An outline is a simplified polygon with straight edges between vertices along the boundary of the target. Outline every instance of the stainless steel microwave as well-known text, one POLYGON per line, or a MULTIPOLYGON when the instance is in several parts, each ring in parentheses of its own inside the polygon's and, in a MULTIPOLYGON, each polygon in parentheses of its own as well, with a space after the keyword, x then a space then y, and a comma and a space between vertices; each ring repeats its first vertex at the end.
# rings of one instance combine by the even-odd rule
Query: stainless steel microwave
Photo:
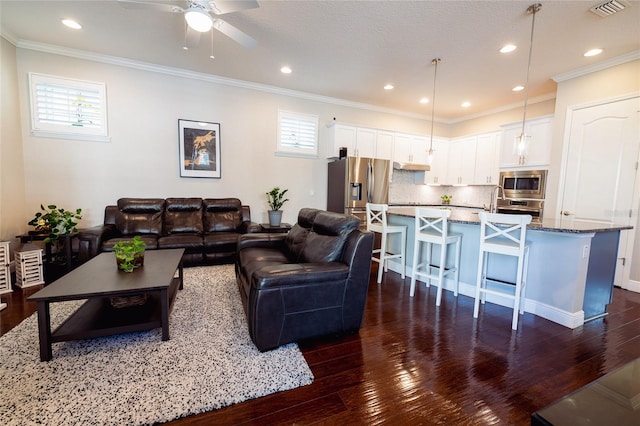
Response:
POLYGON ((502 171, 500 174, 500 184, 503 188, 505 197, 512 199, 544 199, 545 195, 547 170, 520 170, 516 171, 502 171))

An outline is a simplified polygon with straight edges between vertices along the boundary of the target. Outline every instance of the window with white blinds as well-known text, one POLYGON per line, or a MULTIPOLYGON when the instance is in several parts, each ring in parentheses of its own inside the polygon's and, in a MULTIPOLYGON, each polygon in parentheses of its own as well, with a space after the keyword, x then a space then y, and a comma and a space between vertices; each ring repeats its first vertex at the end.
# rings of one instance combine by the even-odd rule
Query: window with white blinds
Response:
POLYGON ((318 116, 279 110, 278 115, 278 142, 277 153, 285 155, 308 157, 316 158, 318 155, 318 116))
POLYGON ((38 136, 74 139, 97 140, 108 140, 106 105, 106 91, 104 83, 96 83, 30 73, 32 133, 38 136))

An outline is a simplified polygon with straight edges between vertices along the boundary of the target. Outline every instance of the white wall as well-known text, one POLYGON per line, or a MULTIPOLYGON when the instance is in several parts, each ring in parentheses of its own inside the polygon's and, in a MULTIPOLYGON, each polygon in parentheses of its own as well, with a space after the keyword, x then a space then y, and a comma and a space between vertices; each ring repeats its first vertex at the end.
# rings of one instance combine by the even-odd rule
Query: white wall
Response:
MULTIPOLYGON (((27 214, 25 210, 25 185, 21 140, 20 119, 20 112, 17 107, 19 99, 16 69, 15 47, 4 39, 0 37, 0 115, 2 120, 0 127, 0 240, 14 243, 14 237, 24 231, 23 222, 27 214)), ((13 243, 10 247, 12 252, 15 248, 13 243)))
MULTIPOLYGON (((335 117, 339 121, 414 133, 428 133, 429 121, 304 99, 94 61, 17 48, 17 85, 20 89, 21 134, 9 141, 13 149, 24 153, 24 170, 23 175, 24 186, 19 192, 25 194, 24 207, 19 215, 10 219, 8 225, 23 232, 29 229, 26 224, 42 203, 51 203, 68 209, 83 208, 82 227, 102 223, 104 207, 122 197, 132 196, 145 197, 195 196, 202 197, 237 197, 252 208, 252 220, 259 222, 267 221, 266 192, 276 185, 288 189, 291 201, 284 205, 284 222, 294 222, 301 207, 326 208, 326 158, 327 123, 335 117), (107 83, 108 121, 111 142, 105 143, 33 137, 29 133, 28 72, 107 83), (178 153, 178 118, 221 123, 221 179, 180 178, 179 174, 178 153), (320 120, 321 157, 313 160, 274 156, 278 108, 304 113, 317 114, 320 120)), ((16 103, 8 100, 9 108, 15 109, 16 103)))

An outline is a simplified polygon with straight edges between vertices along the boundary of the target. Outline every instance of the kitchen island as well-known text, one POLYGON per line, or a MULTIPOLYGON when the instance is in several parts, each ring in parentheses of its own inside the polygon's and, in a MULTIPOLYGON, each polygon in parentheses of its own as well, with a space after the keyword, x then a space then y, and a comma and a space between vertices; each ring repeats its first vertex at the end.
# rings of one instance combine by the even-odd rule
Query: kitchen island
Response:
MULTIPOLYGON (((606 306, 611 302, 620 231, 633 227, 576 221, 569 218, 556 219, 543 219, 542 223, 528 225, 527 240, 530 244, 529 269, 526 283, 524 310, 570 328, 576 328, 586 321, 606 315, 606 306)), ((460 293, 470 297, 474 297, 478 259, 480 232, 478 213, 481 209, 451 208, 452 213, 449 222, 450 232, 462 234, 460 269, 460 293)), ((411 276, 415 228, 414 221, 415 206, 397 206, 389 208, 389 224, 407 226, 407 247, 406 275, 411 276)), ((492 256, 489 261, 488 276, 499 280, 512 281, 516 270, 516 259, 503 256, 492 256)), ((486 301, 511 307, 513 302, 509 299, 489 294, 486 301)), ((390 239, 390 251, 399 252, 399 241, 390 239)), ((453 291, 453 281, 445 280, 444 289, 453 291)), ((390 269, 400 272, 400 263, 390 263, 390 269)), ((439 247, 434 247, 433 259, 438 259, 439 247)), ((421 284, 418 291, 426 291, 421 284)))

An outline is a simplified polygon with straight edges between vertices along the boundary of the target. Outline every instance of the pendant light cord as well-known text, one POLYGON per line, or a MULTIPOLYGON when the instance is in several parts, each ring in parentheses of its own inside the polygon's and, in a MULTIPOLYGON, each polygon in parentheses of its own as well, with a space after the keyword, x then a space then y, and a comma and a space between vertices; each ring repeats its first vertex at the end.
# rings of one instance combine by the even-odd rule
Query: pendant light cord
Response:
POLYGON ((434 125, 435 103, 436 87, 436 83, 437 71, 438 65, 441 60, 440 58, 434 58, 431 63, 435 65, 434 73, 433 86, 432 103, 431 122, 430 145, 428 153, 431 157, 433 153, 433 141, 434 125))
POLYGON ((532 5, 528 7, 527 12, 532 13, 533 17, 532 22, 530 38, 530 46, 529 50, 527 70, 525 90, 525 97, 523 117, 522 125, 521 138, 524 138, 525 134, 525 126, 527 111, 529 91, 529 83, 531 63, 534 36, 535 18, 536 13, 540 10, 542 5, 539 3, 532 5))

